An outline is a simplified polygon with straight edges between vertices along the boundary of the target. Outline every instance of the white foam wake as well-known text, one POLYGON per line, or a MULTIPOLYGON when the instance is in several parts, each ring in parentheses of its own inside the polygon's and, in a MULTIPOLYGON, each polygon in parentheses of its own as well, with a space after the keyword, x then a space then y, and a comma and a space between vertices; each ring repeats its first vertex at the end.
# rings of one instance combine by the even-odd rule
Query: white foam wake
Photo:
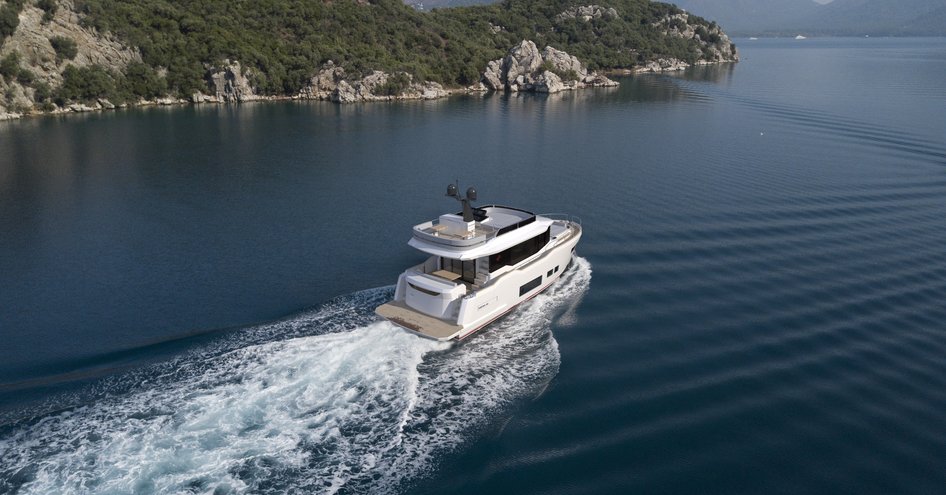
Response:
MULTIPOLYGON (((89 405, 13 427, 0 438, 0 492, 41 493, 317 493, 393 491, 435 467, 438 456, 459 447, 511 403, 538 394, 558 371, 559 353, 550 331, 551 319, 588 288, 591 272, 588 262, 578 258, 557 285, 471 340, 455 346, 419 338, 384 322, 375 322, 347 331, 255 344, 216 354, 193 353, 188 359, 204 356, 201 362, 178 362, 173 370, 158 366, 152 375, 132 374, 126 379, 140 381, 120 396, 98 398, 89 405)), ((339 311, 336 304, 304 317, 308 321, 320 321, 339 311)), ((296 328, 299 321, 290 320, 254 329, 253 334, 274 332, 273 327, 296 328)))

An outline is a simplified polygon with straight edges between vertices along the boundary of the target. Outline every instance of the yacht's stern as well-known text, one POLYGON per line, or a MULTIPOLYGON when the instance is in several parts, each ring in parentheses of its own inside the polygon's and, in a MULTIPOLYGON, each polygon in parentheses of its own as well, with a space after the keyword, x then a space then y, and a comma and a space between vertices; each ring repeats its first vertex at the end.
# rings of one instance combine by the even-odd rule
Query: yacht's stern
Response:
POLYGON ((403 301, 396 300, 380 306, 375 310, 376 314, 400 326, 426 337, 442 341, 450 340, 459 336, 463 330, 462 326, 450 323, 442 319, 430 316, 412 308, 403 301))

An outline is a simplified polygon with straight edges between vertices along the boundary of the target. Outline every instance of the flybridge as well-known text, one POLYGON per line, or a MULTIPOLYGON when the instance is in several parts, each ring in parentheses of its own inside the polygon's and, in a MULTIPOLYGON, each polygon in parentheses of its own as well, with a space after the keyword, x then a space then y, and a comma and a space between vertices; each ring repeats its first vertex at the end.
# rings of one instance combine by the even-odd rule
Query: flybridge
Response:
POLYGON ((417 240, 458 248, 467 248, 484 243, 494 238, 535 222, 535 214, 521 209, 495 205, 474 208, 471 203, 477 199, 477 193, 474 187, 467 188, 466 197, 460 197, 458 184, 449 184, 446 195, 462 203, 463 211, 453 214, 444 214, 437 219, 414 226, 413 233, 417 240))
POLYGON ((498 205, 488 205, 483 207, 472 209, 473 221, 465 221, 462 212, 442 215, 437 219, 414 226, 414 236, 420 240, 459 247, 473 246, 487 241, 533 223, 537 220, 535 214, 524 210, 498 205))

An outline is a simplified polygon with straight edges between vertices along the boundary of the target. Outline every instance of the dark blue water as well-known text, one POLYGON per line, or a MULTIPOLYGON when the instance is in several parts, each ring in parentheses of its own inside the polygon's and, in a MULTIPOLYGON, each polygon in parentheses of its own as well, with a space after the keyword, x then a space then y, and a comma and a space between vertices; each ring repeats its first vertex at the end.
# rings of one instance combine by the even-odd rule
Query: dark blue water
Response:
POLYGON ((870 39, 739 41, 744 62, 674 75, 624 78, 620 88, 549 96, 458 97, 434 102, 340 106, 312 102, 149 109, 0 123, 0 493, 358 492, 473 493, 942 493, 946 484, 946 84, 946 39, 870 39), (582 216, 584 233, 577 260, 552 290, 467 343, 451 346, 418 339, 374 319, 372 308, 387 299, 399 271, 421 258, 405 246, 410 226, 451 208, 441 189, 455 178, 476 185, 485 201, 582 216))

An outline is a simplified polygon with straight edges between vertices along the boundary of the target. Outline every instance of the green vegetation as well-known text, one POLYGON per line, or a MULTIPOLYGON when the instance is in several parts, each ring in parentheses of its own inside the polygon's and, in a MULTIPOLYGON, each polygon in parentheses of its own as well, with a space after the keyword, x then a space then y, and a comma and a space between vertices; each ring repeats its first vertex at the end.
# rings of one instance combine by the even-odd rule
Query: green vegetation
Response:
POLYGON ((19 24, 19 20, 18 15, 23 6, 23 0, 8 0, 0 9, 0 47, 5 38, 13 34, 19 24))
POLYGON ((35 76, 29 69, 21 68, 17 74, 17 81, 22 85, 30 85, 34 82, 35 76))
POLYGON ((165 81, 151 67, 139 62, 133 62, 127 66, 124 74, 111 71, 97 65, 83 67, 67 66, 63 72, 63 84, 49 96, 53 96, 56 103, 61 106, 71 101, 92 101, 100 99, 106 99, 116 104, 131 102, 141 98, 156 98, 168 93, 165 81))
MULTIPOLYGON (((508 49, 523 39, 531 39, 541 47, 550 44, 582 59, 593 69, 628 68, 655 57, 675 57, 692 62, 702 54, 698 42, 664 35, 652 23, 681 11, 671 5, 639 0, 611 0, 602 5, 616 8, 621 15, 617 18, 555 20, 558 13, 579 4, 572 0, 508 0, 497 4, 434 10, 428 13, 417 11, 398 0, 369 0, 368 4, 349 0, 259 0, 251 2, 216 0, 178 2, 170 0, 76 0, 85 24, 113 33, 140 49, 146 66, 163 71, 166 90, 183 96, 204 88, 205 67, 230 59, 254 69, 255 83, 263 94, 291 94, 299 91, 323 63, 331 59, 352 75, 365 74, 370 70, 405 71, 420 80, 430 80, 453 86, 476 83, 487 62, 503 56, 508 49), (496 34, 490 28, 490 24, 505 28, 496 34)), ((405 81, 391 80, 385 90, 396 91, 405 81)), ((709 27, 705 20, 690 18, 709 27)))
POLYGON ((9 81, 13 79, 19 74, 20 68, 19 55, 17 51, 12 51, 6 56, 0 59, 0 76, 3 76, 4 80, 9 81))
POLYGON ((34 86, 34 100, 38 103, 44 103, 48 102, 53 95, 52 91, 49 85, 44 82, 37 82, 34 86))
POLYGON ((69 101, 87 101, 102 98, 114 98, 118 95, 116 80, 117 76, 104 68, 95 65, 78 68, 69 64, 62 73, 63 79, 62 86, 58 89, 56 97, 57 103, 61 105, 69 101))
POLYGON ((408 76, 404 72, 399 72, 389 76, 385 83, 375 88, 374 93, 378 95, 394 96, 399 94, 405 90, 411 82, 408 76))
POLYGON ((56 36, 49 39, 52 46, 56 53, 57 61, 68 60, 74 59, 78 52, 77 45, 75 41, 70 38, 60 36, 56 36))
MULTIPOLYGON (((671 57, 693 62, 709 51, 697 41, 663 34, 671 25, 685 31, 687 23, 667 17, 682 12, 674 6, 645 0, 595 0, 604 7, 617 9, 618 17, 605 16, 587 21, 577 18, 558 19, 559 13, 587 3, 581 0, 505 0, 500 3, 420 12, 397 0, 257 0, 242 2, 227 0, 75 0, 82 24, 112 35, 141 52, 143 62, 132 63, 119 73, 96 65, 84 67, 66 66, 61 87, 51 89, 11 62, 6 80, 32 85, 37 103, 87 101, 105 98, 117 103, 172 94, 185 97, 197 91, 206 91, 207 67, 220 67, 225 60, 239 61, 261 94, 297 94, 325 62, 332 60, 354 78, 381 69, 392 75, 376 93, 395 95, 410 85, 409 73, 417 81, 434 81, 449 86, 468 85, 478 82, 487 62, 503 57, 510 48, 526 38, 533 41, 541 48, 548 44, 578 57, 593 70, 630 68, 658 57, 671 57)), ((7 1, 0 10, 0 34, 12 34, 23 0, 7 1)), ((73 59, 78 52, 74 39, 53 36, 50 40, 59 61, 73 59)), ((692 15, 688 17, 704 41, 721 42, 714 25, 692 15)), ((36 0, 48 22, 58 8, 54 0, 36 0)), ((577 78, 577 74, 558 74, 565 79, 577 78)))
POLYGON ((51 21, 58 9, 58 5, 55 0, 37 0, 36 6, 44 11, 44 14, 42 20, 43 23, 47 23, 51 21))
POLYGON ((133 97, 142 97, 148 99, 156 98, 166 94, 167 88, 165 79, 160 77, 155 70, 143 63, 139 62, 133 62, 127 66, 125 72, 123 80, 119 80, 119 87, 122 91, 122 95, 123 99, 129 99, 133 97))

